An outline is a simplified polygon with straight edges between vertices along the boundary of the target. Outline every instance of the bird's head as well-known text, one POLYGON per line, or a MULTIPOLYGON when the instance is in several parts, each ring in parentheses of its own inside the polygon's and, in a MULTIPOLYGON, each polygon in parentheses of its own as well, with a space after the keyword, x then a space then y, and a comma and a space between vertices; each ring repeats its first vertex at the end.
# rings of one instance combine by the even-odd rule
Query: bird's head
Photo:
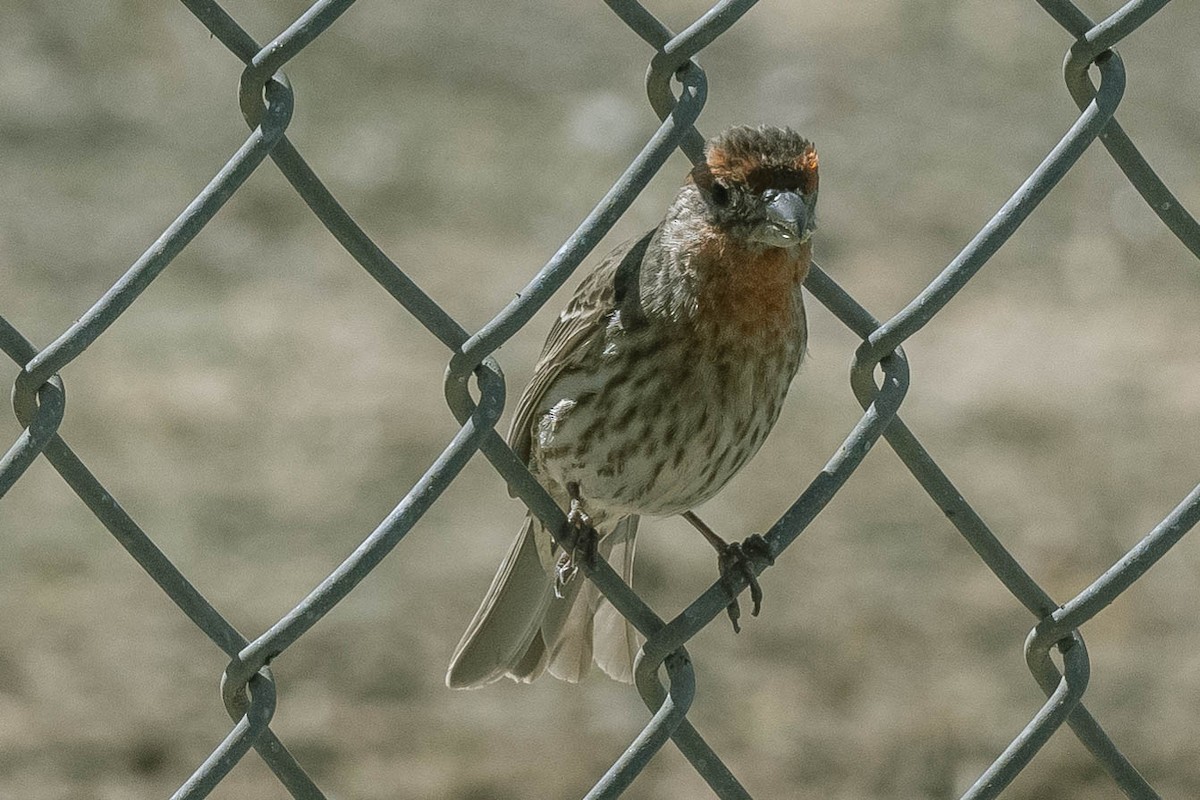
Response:
POLYGON ((709 228, 742 244, 789 249, 807 241, 815 228, 815 209, 818 185, 818 159, 813 144, 787 127, 733 127, 710 140, 705 147, 705 159, 691 171, 691 182, 698 191, 702 214, 709 228))

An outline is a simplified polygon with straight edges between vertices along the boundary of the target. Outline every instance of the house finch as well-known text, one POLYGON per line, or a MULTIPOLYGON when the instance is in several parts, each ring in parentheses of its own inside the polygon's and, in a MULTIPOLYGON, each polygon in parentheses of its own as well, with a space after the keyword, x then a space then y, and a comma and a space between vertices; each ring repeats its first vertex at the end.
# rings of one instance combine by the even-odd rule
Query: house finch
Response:
MULTIPOLYGON (((587 275, 550 332, 532 379, 519 400, 508 442, 600 554, 630 582, 638 516, 685 515, 718 549, 722 574, 738 567, 738 545, 726 545, 691 510, 712 497, 756 453, 773 425, 805 350, 806 328, 801 286, 809 268, 818 182, 817 156, 811 143, 789 129, 734 127, 711 140, 659 225, 646 234, 619 247, 587 275)), ((548 669, 556 678, 577 682, 594 662, 611 677, 631 682, 633 659, 640 644, 636 632, 588 580, 572 580, 577 552, 563 552, 537 519, 529 515, 452 658, 446 680, 452 688, 476 687, 506 677, 528 683, 548 669)))

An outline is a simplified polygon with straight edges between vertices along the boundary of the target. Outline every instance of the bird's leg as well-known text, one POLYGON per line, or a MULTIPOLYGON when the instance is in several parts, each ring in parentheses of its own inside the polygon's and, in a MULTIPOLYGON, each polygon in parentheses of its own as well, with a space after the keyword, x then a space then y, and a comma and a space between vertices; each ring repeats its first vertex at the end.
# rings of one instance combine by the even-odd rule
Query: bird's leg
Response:
POLYGON ((743 542, 728 543, 718 535, 692 511, 682 513, 683 518, 693 525, 717 551, 720 580, 730 594, 731 601, 726 608, 735 632, 740 632, 739 618, 741 613, 734 585, 734 576, 739 575, 744 577, 749 587, 753 604, 752 615, 757 616, 760 612, 763 594, 751 562, 755 558, 761 558, 770 564, 774 564, 774 557, 765 539, 760 534, 753 534, 743 542))
POLYGON ((562 589, 576 574, 580 557, 584 558, 589 566, 594 566, 597 557, 598 535, 589 515, 583 510, 583 502, 578 483, 570 482, 567 486, 570 504, 567 516, 567 529, 564 536, 570 546, 559 556, 555 571, 555 596, 562 599, 562 589))

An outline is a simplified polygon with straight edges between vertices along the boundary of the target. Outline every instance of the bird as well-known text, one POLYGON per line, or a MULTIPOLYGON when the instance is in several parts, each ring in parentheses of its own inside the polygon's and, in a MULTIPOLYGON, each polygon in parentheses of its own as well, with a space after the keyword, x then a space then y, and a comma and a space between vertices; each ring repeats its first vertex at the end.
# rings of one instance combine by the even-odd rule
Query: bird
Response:
MULTIPOLYGON (((559 679, 578 683, 595 665, 617 681, 631 682, 640 636, 589 580, 576 574, 580 557, 603 556, 630 585, 639 517, 684 516, 717 550, 722 579, 740 570, 750 584, 757 614, 761 594, 745 556, 753 544, 770 559, 761 536, 728 545, 697 517, 694 508, 714 496, 759 449, 774 424, 806 350, 807 326, 801 287, 810 267, 818 185, 818 158, 813 144, 788 127, 735 126, 711 138, 659 225, 621 245, 588 272, 550 330, 531 380, 519 398, 507 442, 561 507, 586 546, 564 550, 538 519, 529 513, 451 659, 445 681, 450 688, 475 688, 506 678, 527 683, 547 672, 559 679)), ((730 615, 738 630, 736 597, 731 592, 730 615)))

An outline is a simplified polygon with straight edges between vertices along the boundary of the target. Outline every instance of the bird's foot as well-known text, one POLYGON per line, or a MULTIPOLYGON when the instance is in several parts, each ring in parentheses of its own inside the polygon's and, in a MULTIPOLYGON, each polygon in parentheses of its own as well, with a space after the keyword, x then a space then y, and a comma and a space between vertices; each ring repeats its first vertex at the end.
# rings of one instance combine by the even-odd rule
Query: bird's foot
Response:
POLYGON ((753 564, 754 560, 763 560, 769 565, 774 564, 774 557, 766 540, 760 534, 753 534, 741 543, 735 542, 727 544, 718 553, 718 564, 721 582, 729 593, 731 601, 727 607, 727 612, 736 634, 740 632, 739 622, 741 611, 737 596, 736 583, 738 577, 744 578, 749 587, 753 605, 751 614, 756 617, 760 612, 763 595, 753 564))
POLYGON ((596 564, 599 536, 589 516, 582 508, 582 501, 573 495, 567 517, 567 525, 563 538, 568 546, 560 556, 555 567, 555 595, 559 598, 563 597, 562 588, 576 575, 581 558, 590 568, 596 564))

